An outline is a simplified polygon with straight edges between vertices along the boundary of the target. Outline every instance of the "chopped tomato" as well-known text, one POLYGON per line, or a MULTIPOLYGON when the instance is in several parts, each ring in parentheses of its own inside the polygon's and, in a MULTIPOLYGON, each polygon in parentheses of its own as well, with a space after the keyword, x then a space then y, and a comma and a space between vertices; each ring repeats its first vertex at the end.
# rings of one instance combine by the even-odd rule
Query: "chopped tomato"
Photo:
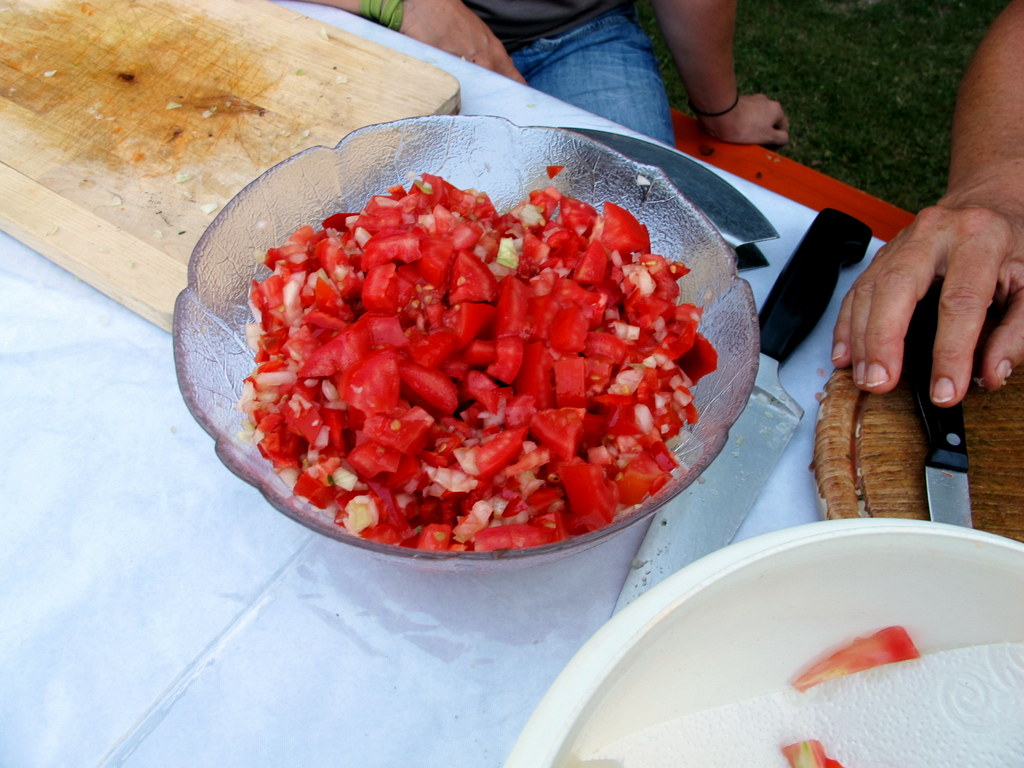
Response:
POLYGON ((346 370, 343 374, 342 398, 353 408, 357 408, 367 414, 382 413, 397 407, 399 400, 399 357, 391 350, 382 350, 372 353, 346 370))
POLYGON ((805 691, 813 686, 831 679, 866 670, 880 665, 918 658, 921 655, 904 627, 892 626, 880 630, 871 635, 857 638, 847 645, 815 663, 794 680, 793 685, 797 690, 805 691))
POLYGON ((709 373, 717 368, 717 352, 708 340, 702 334, 696 334, 692 346, 682 357, 679 362, 680 366, 694 383, 709 373))
POLYGON ((526 431, 524 427, 499 433, 488 441, 476 447, 474 456, 475 470, 472 474, 479 477, 486 478, 492 477, 511 463, 522 450, 526 431))
POLYGON ((448 550, 452 536, 452 525, 441 523, 432 523, 423 527, 417 538, 417 548, 427 550, 448 550))
POLYGON ((601 243, 610 251, 618 251, 622 256, 635 253, 648 254, 650 250, 650 239, 646 227, 636 220, 633 215, 621 207, 607 201, 603 207, 604 224, 601 236, 601 243))
POLYGON ((349 532, 380 543, 431 550, 483 551, 539 546, 598 529, 663 487, 677 466, 669 441, 698 417, 689 386, 716 366, 715 351, 699 333, 700 308, 677 302, 685 265, 651 253, 647 229, 627 210, 607 202, 602 210, 550 187, 536 190, 506 214, 499 214, 486 194, 460 188, 426 173, 407 188, 396 186, 372 197, 361 211, 329 215, 319 228, 303 226, 265 256, 271 275, 250 285, 255 370, 247 377, 240 407, 259 453, 293 483, 294 493, 324 511, 349 532))
POLYGON ((585 408, 587 404, 586 395, 586 361, 581 357, 573 357, 558 359, 552 364, 554 379, 556 405, 561 408, 585 408))
POLYGON ((458 406, 458 396, 457 389, 448 375, 439 369, 422 366, 410 361, 402 361, 397 367, 396 372, 402 384, 406 386, 415 398, 420 400, 425 404, 443 414, 452 414, 458 406))
POLYGON ((616 480, 618 488, 620 502, 629 505, 640 503, 644 498, 656 492, 668 479, 664 470, 657 460, 648 453, 639 453, 629 461, 616 480))
POLYGON ((581 463, 564 464, 561 469, 562 475, 562 482, 565 488, 572 520, 579 529, 586 530, 595 530, 609 523, 614 515, 617 501, 614 485, 608 482, 599 464, 581 463))
POLYGON ((495 343, 495 354, 494 361, 487 366, 487 373, 499 380, 510 384, 515 381, 522 362, 524 351, 524 345, 522 339, 514 336, 504 336, 497 339, 495 343))
POLYGON ((808 740, 783 747, 782 752, 792 768, 844 768, 839 762, 827 756, 821 743, 816 740, 808 740))
POLYGON ((567 462, 579 453, 583 430, 584 409, 580 408, 557 408, 540 410, 533 415, 530 424, 530 433, 539 440, 541 444, 548 448, 554 456, 567 462))
POLYGON ((543 545, 556 541, 556 530, 536 525, 522 523, 492 526, 482 529, 475 534, 475 550, 480 551, 490 551, 498 549, 509 549, 543 545))
POLYGON ((453 305, 465 302, 493 302, 497 297, 499 287, 498 282, 488 266, 473 254, 466 252, 460 252, 456 258, 451 272, 449 296, 449 300, 453 305))

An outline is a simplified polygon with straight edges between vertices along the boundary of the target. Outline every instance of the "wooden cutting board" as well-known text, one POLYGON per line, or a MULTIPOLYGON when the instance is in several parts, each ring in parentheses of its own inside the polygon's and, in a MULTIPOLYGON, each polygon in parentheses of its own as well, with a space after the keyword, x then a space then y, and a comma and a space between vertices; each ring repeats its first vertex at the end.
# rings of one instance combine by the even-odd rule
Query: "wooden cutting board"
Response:
MULTIPOLYGON (((910 389, 903 382, 893 392, 883 395, 865 394, 855 387, 849 370, 837 370, 831 375, 820 403, 815 437, 814 468, 823 514, 829 518, 868 517, 892 517, 928 519, 923 463, 926 450, 926 437, 910 389)), ((987 392, 973 385, 963 403, 969 455, 969 479, 974 527, 1024 542, 1024 376, 1011 377, 1000 391, 987 392)))
POLYGON ((459 82, 445 71, 263 0, 0 0, 0 228, 161 327, 169 330, 175 297, 185 285, 187 261, 195 244, 218 210, 240 189, 271 166, 311 145, 333 146, 350 131, 369 124, 420 115, 457 112, 459 101, 459 82))

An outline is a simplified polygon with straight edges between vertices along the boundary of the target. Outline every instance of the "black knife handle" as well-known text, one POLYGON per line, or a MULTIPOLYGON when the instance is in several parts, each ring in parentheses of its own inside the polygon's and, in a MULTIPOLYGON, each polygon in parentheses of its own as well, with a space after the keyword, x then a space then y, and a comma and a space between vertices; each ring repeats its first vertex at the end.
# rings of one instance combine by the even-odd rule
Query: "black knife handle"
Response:
POLYGON ((967 445, 962 406, 940 407, 931 402, 930 393, 933 347, 938 314, 941 283, 935 283, 917 305, 906 336, 906 376, 925 427, 928 442, 927 465, 941 469, 963 472, 968 470, 967 445))
POLYGON ((813 329, 829 305, 842 268, 862 260, 872 237, 871 229, 861 221, 838 210, 826 208, 818 214, 785 266, 763 305, 759 315, 761 330, 761 351, 782 363, 813 329))

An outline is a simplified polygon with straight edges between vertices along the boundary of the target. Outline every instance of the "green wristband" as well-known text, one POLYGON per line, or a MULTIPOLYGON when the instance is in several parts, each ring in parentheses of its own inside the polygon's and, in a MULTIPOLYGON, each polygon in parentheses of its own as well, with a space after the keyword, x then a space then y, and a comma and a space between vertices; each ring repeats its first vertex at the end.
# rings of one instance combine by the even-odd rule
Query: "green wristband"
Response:
POLYGON ((396 31, 400 29, 403 20, 404 0, 360 0, 359 15, 396 31))

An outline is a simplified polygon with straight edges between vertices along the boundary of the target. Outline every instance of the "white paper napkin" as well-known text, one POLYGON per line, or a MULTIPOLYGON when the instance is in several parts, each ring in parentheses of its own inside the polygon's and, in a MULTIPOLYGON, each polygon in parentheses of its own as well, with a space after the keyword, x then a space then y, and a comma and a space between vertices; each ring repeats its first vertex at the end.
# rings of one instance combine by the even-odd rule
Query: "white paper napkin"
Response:
POLYGON ((971 647, 931 653, 914 660, 887 665, 823 683, 803 693, 791 689, 674 719, 632 734, 602 749, 587 759, 613 761, 625 768, 663 768, 732 766, 782 768, 789 765, 781 753, 781 746, 810 739, 822 741, 828 755, 848 768, 966 768, 998 766, 1005 768, 1024 766, 1024 643, 1006 643, 971 647))

